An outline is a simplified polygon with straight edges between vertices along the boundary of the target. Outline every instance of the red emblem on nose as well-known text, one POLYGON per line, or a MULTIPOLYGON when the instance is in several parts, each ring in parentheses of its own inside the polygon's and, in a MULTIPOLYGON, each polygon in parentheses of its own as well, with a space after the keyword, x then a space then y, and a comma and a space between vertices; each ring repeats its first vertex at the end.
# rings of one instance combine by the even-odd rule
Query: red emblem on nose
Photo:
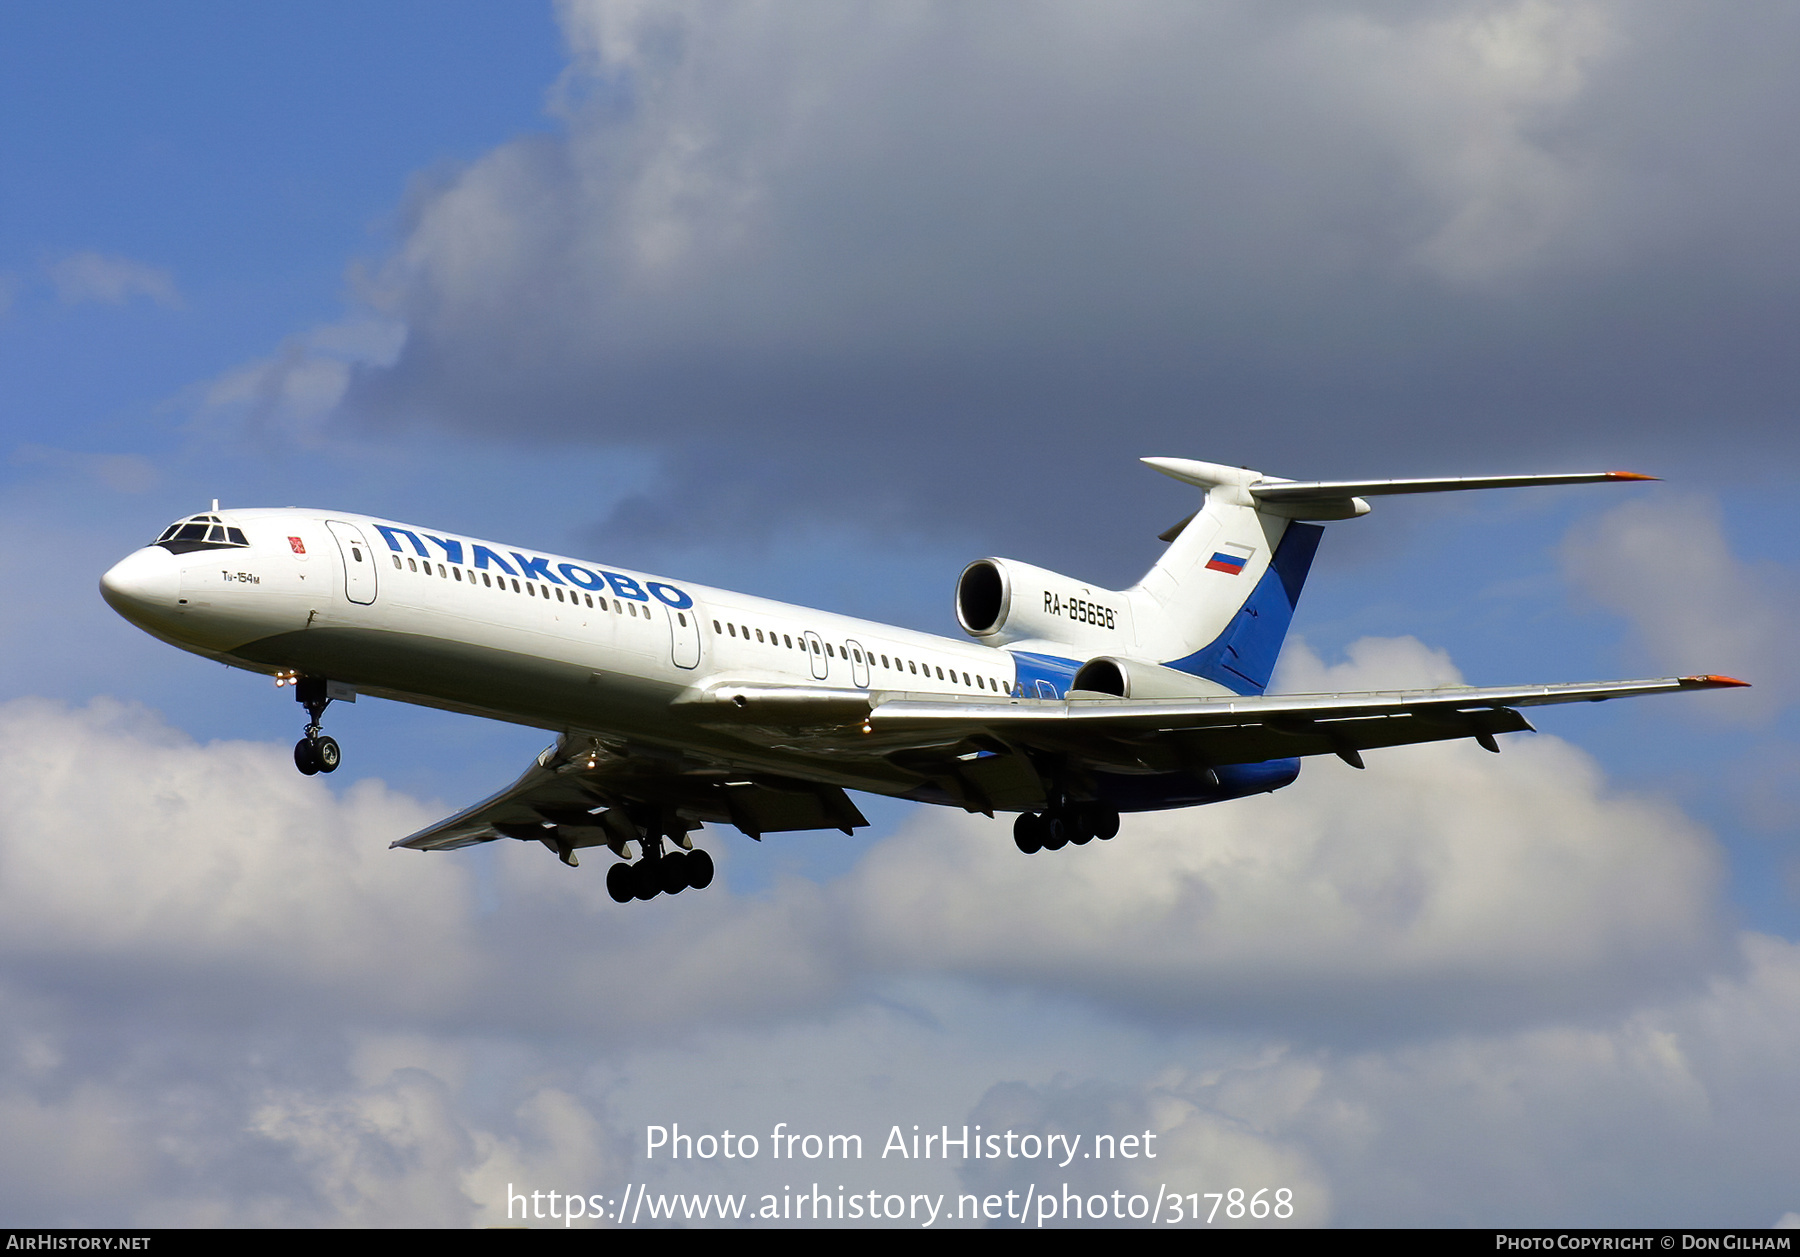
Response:
POLYGON ((304 544, 301 538, 297 536, 289 536, 288 538, 291 548, 296 555, 303 555, 306 553, 304 544))

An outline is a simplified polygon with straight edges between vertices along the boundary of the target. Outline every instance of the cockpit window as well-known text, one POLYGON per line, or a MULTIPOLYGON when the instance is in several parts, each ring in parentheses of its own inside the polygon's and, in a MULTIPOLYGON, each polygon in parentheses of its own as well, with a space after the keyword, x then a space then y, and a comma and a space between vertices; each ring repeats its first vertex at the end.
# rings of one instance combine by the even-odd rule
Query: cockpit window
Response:
POLYGON ((249 543, 245 534, 239 527, 225 525, 218 515, 204 514, 177 521, 164 530, 155 543, 177 554, 207 549, 248 547, 249 543))

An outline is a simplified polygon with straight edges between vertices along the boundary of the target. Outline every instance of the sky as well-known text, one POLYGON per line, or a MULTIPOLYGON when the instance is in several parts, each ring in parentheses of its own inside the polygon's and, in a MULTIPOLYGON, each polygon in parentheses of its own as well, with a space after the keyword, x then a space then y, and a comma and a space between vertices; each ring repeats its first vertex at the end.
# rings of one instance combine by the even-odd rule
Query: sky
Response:
POLYGON ((74 0, 0 12, 0 514, 15 539, 0 567, 0 1131, 0 1223, 22 1226, 475 1226, 506 1222, 513 1191, 617 1202, 626 1193, 944 1195, 1289 1193, 1293 1216, 1210 1225, 1799 1226, 1800 876, 1800 559, 1797 555, 1800 89, 1790 70, 1800 5, 1697 6, 1661 0, 782 4, 690 0, 142 6, 74 0), (701 834, 721 873, 707 892, 615 906, 597 860, 573 871, 523 843, 420 855, 387 844, 509 782, 552 735, 369 699, 329 714, 346 766, 329 780, 293 772, 301 712, 265 681, 176 652, 116 618, 95 591, 105 567, 209 502, 360 511, 955 635, 952 583, 970 559, 1001 554, 1121 589, 1148 569, 1193 492, 1138 465, 1141 455, 1199 458, 1301 479, 1632 469, 1659 482, 1379 501, 1370 517, 1329 526, 1276 678, 1289 691, 1729 673, 1753 689, 1541 711, 1494 756, 1466 744, 1370 752, 1365 772, 1317 760, 1277 795, 1128 819, 1115 841, 1023 858, 1003 820, 858 797, 873 826, 855 836, 701 834), (964 1128, 1049 1138, 1154 1135, 1155 1159, 883 1157, 890 1133, 964 1128), (759 1156, 670 1159, 648 1129, 758 1137, 759 1156), (772 1136, 860 1135, 861 1160, 775 1160, 772 1136))

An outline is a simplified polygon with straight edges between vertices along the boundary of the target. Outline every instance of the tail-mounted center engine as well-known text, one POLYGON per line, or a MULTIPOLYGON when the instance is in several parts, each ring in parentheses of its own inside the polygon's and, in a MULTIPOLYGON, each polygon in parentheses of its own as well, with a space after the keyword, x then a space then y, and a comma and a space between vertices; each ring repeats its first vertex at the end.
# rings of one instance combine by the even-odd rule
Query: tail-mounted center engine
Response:
POLYGON ((1215 681, 1142 660, 1103 656, 1088 660, 1077 671, 1069 687, 1071 692, 1084 691, 1134 699, 1232 697, 1232 692, 1215 681))
POLYGON ((1002 558, 984 558, 968 565, 959 578, 956 591, 956 609, 959 623, 967 633, 985 644, 997 646, 1037 638, 1076 647, 1087 653, 1131 652, 1135 644, 1131 601, 1128 594, 1087 585, 1049 570, 1002 558))

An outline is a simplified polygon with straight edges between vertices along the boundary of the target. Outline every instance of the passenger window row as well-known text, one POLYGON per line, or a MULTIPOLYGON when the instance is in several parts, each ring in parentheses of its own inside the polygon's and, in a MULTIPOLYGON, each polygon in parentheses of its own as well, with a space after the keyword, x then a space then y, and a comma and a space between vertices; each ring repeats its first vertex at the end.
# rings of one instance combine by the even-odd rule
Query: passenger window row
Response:
MULTIPOLYGON (((495 576, 484 570, 469 569, 437 563, 435 575, 440 579, 450 579, 473 586, 479 577, 481 585, 506 591, 510 585, 510 591, 548 600, 554 597, 556 601, 605 611, 610 610, 606 596, 571 590, 566 591, 560 587, 520 580, 503 575, 495 576)), ((390 556, 395 569, 432 576, 434 564, 430 559, 420 560, 395 554, 390 556)), ((640 611, 635 602, 626 599, 613 598, 610 609, 614 614, 649 619, 651 614, 647 607, 640 611)))
MULTIPOLYGON (((1007 692, 998 680, 978 673, 960 672, 953 666, 947 670, 942 666, 894 657, 872 651, 864 652, 861 648, 846 644, 823 643, 824 656, 872 666, 878 665, 883 669, 931 678, 935 673, 936 679, 999 693, 1007 692)), ((797 644, 791 635, 749 626, 713 619, 714 635, 750 641, 753 633, 756 642, 805 652, 808 648, 804 637, 797 644)), ((820 653, 820 644, 816 641, 811 648, 814 654, 820 653)))

